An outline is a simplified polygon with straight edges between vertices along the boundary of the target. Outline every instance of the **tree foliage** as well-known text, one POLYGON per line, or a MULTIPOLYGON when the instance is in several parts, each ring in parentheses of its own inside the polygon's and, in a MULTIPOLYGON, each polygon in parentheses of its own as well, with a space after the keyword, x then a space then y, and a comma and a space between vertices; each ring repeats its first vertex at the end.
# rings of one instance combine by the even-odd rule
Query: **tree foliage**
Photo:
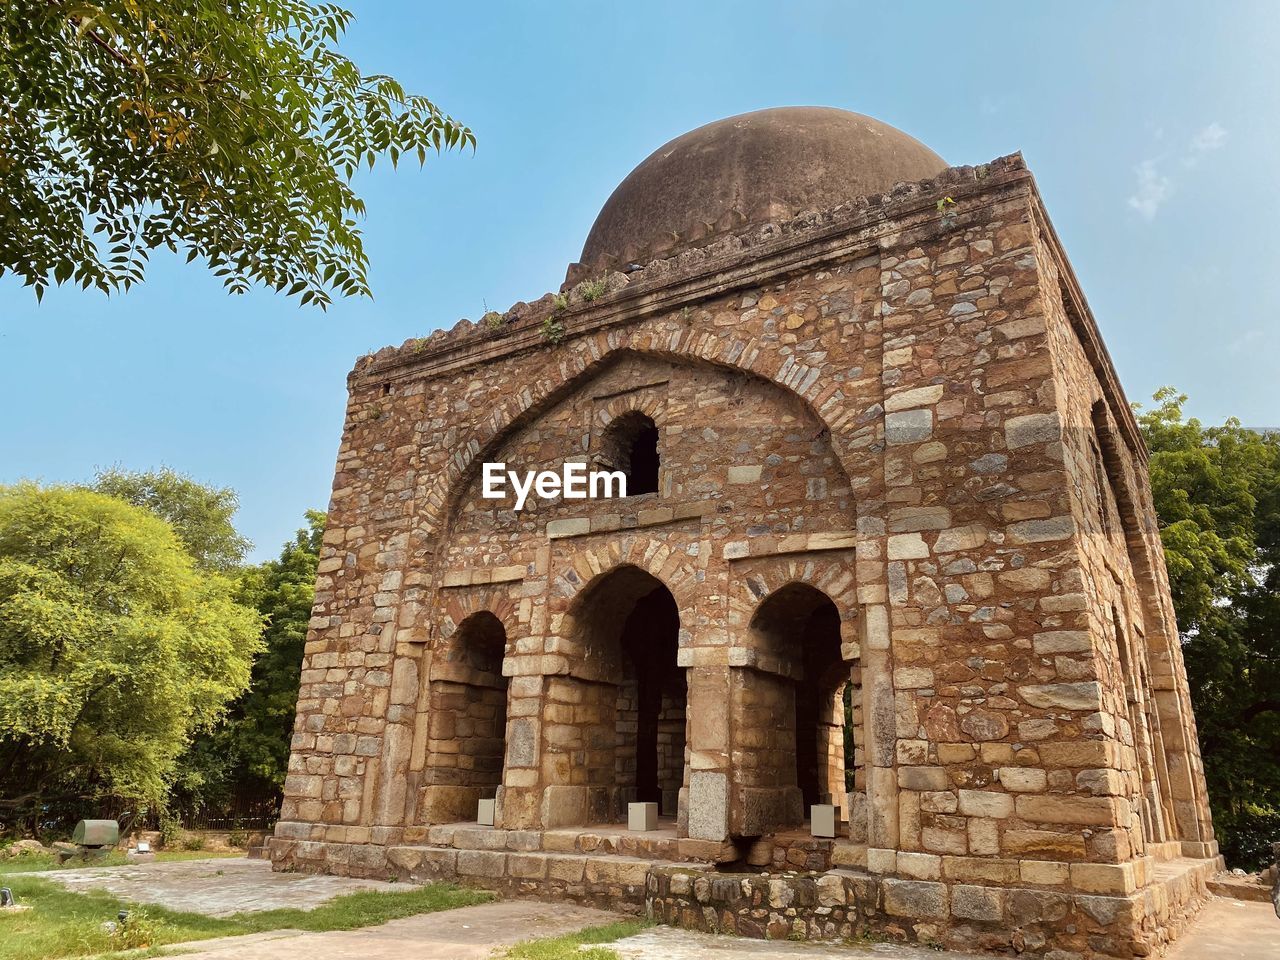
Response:
POLYGON ((1229 862, 1243 866, 1258 866, 1280 838, 1280 436, 1246 429, 1233 419, 1212 428, 1182 414, 1186 398, 1166 387, 1155 395, 1156 406, 1140 415, 1140 423, 1151 454, 1151 480, 1200 736, 1217 834, 1229 862))
POLYGON ((208 486, 167 468, 137 472, 113 468, 98 472, 90 489, 147 509, 171 525, 197 565, 203 570, 227 573, 238 569, 251 544, 236 531, 232 519, 239 506, 238 496, 233 489, 208 486))
POLYGON ((318 511, 306 512, 307 528, 298 530, 294 540, 285 544, 278 559, 243 569, 238 586, 237 600, 256 609, 265 619, 264 649, 253 665, 250 687, 230 706, 224 719, 214 728, 198 736, 180 765, 182 773, 178 784, 179 802, 190 805, 225 803, 235 796, 260 797, 277 792, 283 785, 288 762, 306 634, 314 599, 315 580, 326 515, 318 511))
POLYGON ((210 727, 247 684, 261 626, 257 612, 236 602, 231 580, 198 570, 169 525, 149 512, 90 490, 22 484, 0 489, 0 819, 40 826, 62 814, 74 819, 84 801, 106 794, 152 804, 163 803, 176 760, 194 732, 210 727))
POLYGON ((8 0, 0 5, 0 276, 12 271, 41 296, 50 282, 72 282, 110 292, 141 281, 150 251, 163 247, 206 262, 234 293, 258 283, 325 307, 333 294, 367 296, 366 257, 355 218, 365 207, 349 185, 355 170, 385 154, 394 164, 405 154, 424 164, 428 153, 476 143, 470 130, 444 114, 427 98, 408 94, 391 76, 366 75, 336 48, 353 15, 336 5, 295 0, 8 0))

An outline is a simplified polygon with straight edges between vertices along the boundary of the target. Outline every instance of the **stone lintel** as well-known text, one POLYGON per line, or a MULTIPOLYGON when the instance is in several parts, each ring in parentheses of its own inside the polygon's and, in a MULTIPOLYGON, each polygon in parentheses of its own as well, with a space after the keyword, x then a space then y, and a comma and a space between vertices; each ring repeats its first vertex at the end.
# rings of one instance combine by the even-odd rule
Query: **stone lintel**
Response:
POLYGON ((440 584, 441 588, 449 588, 523 581, 526 575, 527 569, 523 564, 499 567, 479 567, 448 571, 443 576, 440 584))
POLYGON ((849 530, 786 535, 780 538, 761 538, 757 540, 742 540, 726 543, 722 550, 723 559, 730 561, 767 556, 854 549, 858 541, 858 531, 849 530))
POLYGON ((638 511, 635 515, 605 514, 557 519, 549 521, 546 526, 546 533, 549 540, 564 539, 594 534, 651 527, 703 518, 714 513, 717 505, 703 501, 670 506, 658 505, 638 511))

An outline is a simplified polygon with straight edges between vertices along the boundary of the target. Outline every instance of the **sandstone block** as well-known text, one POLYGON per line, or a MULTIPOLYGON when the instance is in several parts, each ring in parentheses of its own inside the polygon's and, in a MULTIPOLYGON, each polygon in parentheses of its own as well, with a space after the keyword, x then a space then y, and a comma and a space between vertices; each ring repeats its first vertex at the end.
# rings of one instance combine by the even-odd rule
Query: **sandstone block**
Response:
POLYGON ((1132 893, 1136 888, 1133 864, 1072 863, 1070 867, 1070 883, 1076 889, 1090 893, 1111 894, 1123 896, 1132 893))
POLYGON ((1006 790, 1013 792, 1043 792, 1047 785, 1047 775, 1044 769, 1016 767, 1002 767, 999 771, 999 781, 1006 790))
POLYGON ((1004 851, 1013 856, 1046 859, 1050 858, 1062 860, 1083 859, 1086 854, 1084 838, 1080 834, 1039 830, 1007 830, 1003 834, 1002 842, 1004 851))
POLYGON ((1060 437, 1059 419, 1056 413, 1034 414, 1009 418, 1005 423, 1006 444, 1010 450, 1016 450, 1032 445, 1057 441, 1060 437))
POLYGON ((929 556, 929 549, 919 533, 908 533, 889 536, 887 552, 889 560, 921 559, 929 556))
POLYGON ((951 891, 951 913, 956 918, 983 921, 997 921, 1002 919, 1004 906, 1004 892, 997 888, 963 884, 956 884, 951 891))
POLYGON ((1058 708, 1068 710, 1100 710, 1102 705, 1102 689, 1099 682, 1085 682, 1019 686, 1018 694, 1031 706, 1044 709, 1058 708))
POLYGON ((462 876, 470 876, 489 879, 495 879, 503 877, 506 871, 507 854, 501 852, 484 850, 460 850, 457 854, 457 871, 462 876))
POLYGON ((1100 826, 1120 824, 1119 815, 1116 803, 1112 798, 1104 797, 1041 795, 1019 795, 1016 800, 1016 811, 1019 818, 1033 822, 1074 824, 1100 826))
POLYGON ((1075 529, 1074 522, 1069 515, 1044 519, 1028 520, 1010 524, 1006 530, 1009 541, 1015 544, 1024 544, 1056 541, 1071 538, 1075 529))
POLYGON ((583 881, 587 857, 555 854, 547 855, 547 876, 551 879, 564 881, 572 883, 579 883, 583 881))
POLYGON ((941 857, 935 854, 919 853, 900 851, 897 857, 897 871, 906 877, 922 880, 938 880, 941 876, 941 857))
POLYGON ((1049 655, 1061 653, 1089 652, 1093 646, 1092 638, 1088 631, 1070 631, 1060 630, 1038 633, 1033 636, 1033 651, 1039 655, 1049 655))
POLYGON ((1014 799, 1010 794, 996 792, 961 789, 959 793, 959 811, 963 816, 1003 819, 1012 815, 1014 808, 1014 799))
POLYGON ((942 399, 944 387, 939 384, 905 390, 892 394, 885 399, 884 407, 887 412, 906 410, 913 408, 930 406, 942 399))
POLYGON ((525 879, 542 879, 547 875, 548 865, 547 855, 541 854, 511 853, 507 855, 507 872, 511 877, 525 879))
POLYGON ((933 882, 900 880, 887 877, 883 882, 884 908, 889 915, 910 918, 944 920, 949 916, 946 884, 933 882))
POLYGON ((934 546, 934 551, 940 554, 975 549, 984 545, 987 541, 987 531, 985 527, 975 524, 943 530, 938 536, 934 546))
POLYGON ((1019 863, 1021 882, 1042 885, 1062 885, 1067 883, 1069 879, 1069 864, 1060 862, 1031 860, 1023 860, 1019 863))
POLYGON ((588 858, 584 872, 585 880, 589 883, 615 884, 623 886, 644 887, 650 864, 646 861, 617 858, 588 858))
POLYGON ((933 427, 933 411, 926 408, 887 413, 885 417, 885 442, 890 445, 901 445, 922 442, 931 439, 933 427))
POLYGON ((900 787, 907 790, 926 791, 939 791, 944 790, 950 785, 945 769, 940 767, 920 766, 898 767, 898 783, 900 787))

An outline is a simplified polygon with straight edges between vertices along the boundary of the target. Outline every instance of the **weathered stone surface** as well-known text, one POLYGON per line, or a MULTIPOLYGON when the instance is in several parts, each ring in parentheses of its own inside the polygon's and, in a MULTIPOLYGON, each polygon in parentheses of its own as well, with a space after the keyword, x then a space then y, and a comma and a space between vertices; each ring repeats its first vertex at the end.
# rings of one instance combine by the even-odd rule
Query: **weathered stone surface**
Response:
POLYGON ((886 879, 883 883, 883 890, 885 911, 892 916, 942 920, 948 917, 948 898, 946 885, 932 882, 886 879))
POLYGON ((1031 706, 1042 708, 1059 708, 1069 710, 1085 710, 1096 709, 1101 706, 1102 690, 1098 682, 1081 682, 1022 686, 1018 688, 1019 695, 1031 706))
POLYGON ((951 912, 957 918, 984 921, 998 921, 1002 919, 1005 893, 998 888, 961 884, 957 884, 951 888, 951 912))
POLYGON ((353 371, 307 640, 288 781, 271 855, 282 867, 462 878, 508 891, 651 908, 663 920, 755 936, 852 937, 869 925, 914 940, 1063 957, 1151 953, 1197 904, 1202 885, 1161 886, 1146 854, 1214 850, 1140 434, 1022 160, 1009 158, 832 207, 727 210, 717 221, 675 225, 656 250, 617 251, 620 262, 574 266, 564 293, 362 358, 353 371), (630 497, 566 499, 538 487, 526 505, 483 497, 484 464, 559 474, 567 463, 631 471, 630 497), (848 810, 848 836, 822 846, 798 830, 815 800, 848 810), (640 796, 660 805, 661 830, 636 834, 609 829, 640 796), (1134 892, 1132 914, 1069 905, 1071 895, 1102 897, 1134 892), (494 802, 495 830, 440 826, 474 820, 479 800, 494 802), (743 856, 769 879, 713 873, 743 856), (707 868, 673 873, 648 863, 680 858, 707 868))

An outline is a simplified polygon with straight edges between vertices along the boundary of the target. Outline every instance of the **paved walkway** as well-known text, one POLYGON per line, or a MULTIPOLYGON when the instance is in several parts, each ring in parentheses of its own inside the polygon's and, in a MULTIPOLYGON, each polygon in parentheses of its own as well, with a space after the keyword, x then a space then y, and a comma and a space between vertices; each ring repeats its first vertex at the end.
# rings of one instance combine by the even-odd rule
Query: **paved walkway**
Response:
POLYGON ((1280 956, 1280 921, 1270 903, 1247 902, 1215 897, 1202 910, 1191 927, 1172 945, 1165 960, 1278 960, 1280 956))
POLYGON ((522 901, 508 901, 461 908, 395 920, 379 926, 349 931, 318 933, 284 931, 179 944, 165 948, 167 953, 178 954, 185 960, 339 960, 490 960, 495 949, 529 939, 555 936, 621 919, 615 914, 580 906, 522 901))
POLYGON ((865 960, 882 957, 892 960, 994 960, 991 956, 952 952, 940 953, 934 950, 889 943, 817 944, 756 940, 726 936, 714 936, 666 927, 656 927, 608 945, 624 960, 773 960, 777 958, 795 958, 799 960, 865 960))
POLYGON ((404 890, 404 886, 381 881, 298 873, 272 872, 269 861, 238 858, 212 858, 186 861, 140 863, 119 867, 105 867, 43 872, 31 875, 58 883, 73 891, 101 889, 128 900, 214 916, 226 916, 237 912, 260 911, 289 907, 311 909, 336 896, 365 889, 404 890))
MULTIPOLYGON (((513 901, 464 908, 397 920, 381 926, 346 932, 316 933, 285 931, 178 945, 168 950, 182 953, 185 960, 293 960, 299 956, 319 960, 488 960, 496 949, 527 939, 553 936, 619 919, 615 914, 571 905, 513 901)), ((841 945, 789 943, 707 935, 666 927, 656 927, 609 945, 624 960, 804 960, 938 960, 936 951, 888 943, 841 945)), ((1208 904, 1195 924, 1176 944, 1165 960, 1277 960, 1280 956, 1280 924, 1269 905, 1216 899, 1208 904)), ((989 956, 947 951, 947 960, 992 960, 989 956)))

